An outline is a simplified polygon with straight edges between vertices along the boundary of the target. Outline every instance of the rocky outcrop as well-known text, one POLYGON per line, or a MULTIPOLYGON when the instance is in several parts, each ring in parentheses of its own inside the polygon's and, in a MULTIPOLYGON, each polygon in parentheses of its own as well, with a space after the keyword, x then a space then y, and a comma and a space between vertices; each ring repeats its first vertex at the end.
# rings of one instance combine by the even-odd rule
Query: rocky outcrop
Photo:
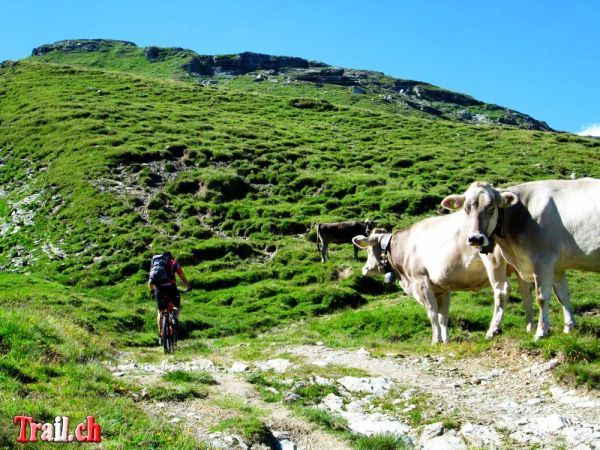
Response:
POLYGON ((242 75, 259 70, 273 70, 277 71, 283 69, 306 69, 314 67, 325 67, 325 64, 296 57, 276 56, 250 52, 239 53, 241 54, 219 55, 204 55, 196 56, 192 58, 181 67, 189 73, 207 76, 219 74, 238 75, 242 75))
POLYGON ((450 103, 463 106, 468 106, 481 105, 484 103, 469 96, 462 94, 437 88, 432 86, 430 87, 426 85, 420 85, 413 88, 417 97, 430 101, 437 102, 450 103))
POLYGON ((100 39, 79 39, 75 40, 65 40, 56 42, 52 44, 43 45, 32 50, 32 56, 42 56, 50 52, 58 50, 65 53, 86 52, 105 51, 110 47, 116 45, 114 44, 137 47, 135 43, 127 41, 100 39))
POLYGON ((345 86, 352 86, 358 82, 353 77, 345 76, 345 70, 337 68, 325 68, 320 70, 316 70, 306 71, 302 73, 298 73, 295 77, 296 80, 310 82, 318 84, 333 84, 345 86))
POLYGON ((144 48, 144 52, 146 57, 149 62, 161 61, 171 57, 185 58, 196 54, 193 51, 178 47, 168 48, 162 48, 154 46, 144 48))

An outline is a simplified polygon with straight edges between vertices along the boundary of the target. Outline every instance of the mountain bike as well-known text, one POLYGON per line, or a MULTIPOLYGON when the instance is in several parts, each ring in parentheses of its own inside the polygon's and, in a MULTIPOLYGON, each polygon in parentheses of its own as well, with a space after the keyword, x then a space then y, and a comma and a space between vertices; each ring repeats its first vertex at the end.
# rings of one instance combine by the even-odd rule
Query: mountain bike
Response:
POLYGON ((177 322, 175 312, 176 310, 173 302, 170 298, 168 301, 166 310, 161 311, 161 319, 162 342, 165 354, 173 353, 175 347, 177 342, 177 322))

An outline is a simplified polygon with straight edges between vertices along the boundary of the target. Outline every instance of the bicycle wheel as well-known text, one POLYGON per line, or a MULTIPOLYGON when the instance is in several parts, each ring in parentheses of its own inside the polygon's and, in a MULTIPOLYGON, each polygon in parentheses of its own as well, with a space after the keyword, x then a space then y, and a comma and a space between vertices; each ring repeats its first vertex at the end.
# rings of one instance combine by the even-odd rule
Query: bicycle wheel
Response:
POLYGON ((164 314, 162 320, 162 327, 163 335, 162 339, 163 343, 164 353, 168 354, 172 352, 173 343, 169 318, 168 314, 164 314))
POLYGON ((177 347, 178 331, 178 320, 176 319, 174 313, 171 318, 171 324, 173 347, 177 347))

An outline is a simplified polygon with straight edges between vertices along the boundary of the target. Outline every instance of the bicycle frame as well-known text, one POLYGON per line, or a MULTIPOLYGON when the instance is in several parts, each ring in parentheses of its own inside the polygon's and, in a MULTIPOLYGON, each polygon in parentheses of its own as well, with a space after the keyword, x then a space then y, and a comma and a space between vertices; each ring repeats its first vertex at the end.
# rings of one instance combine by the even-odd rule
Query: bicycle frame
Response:
POLYGON ((168 354, 173 352, 176 345, 177 337, 176 338, 177 332, 176 328, 175 313, 176 309, 174 305, 173 301, 169 300, 167 304, 167 309, 160 312, 161 321, 162 341, 165 354, 168 354))

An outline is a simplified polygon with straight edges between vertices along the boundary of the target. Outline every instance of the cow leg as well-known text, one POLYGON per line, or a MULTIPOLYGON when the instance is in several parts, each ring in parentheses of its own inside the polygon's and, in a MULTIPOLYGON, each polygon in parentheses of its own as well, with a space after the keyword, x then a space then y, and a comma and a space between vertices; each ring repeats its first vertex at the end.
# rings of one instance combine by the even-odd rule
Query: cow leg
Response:
POLYGON ((526 316, 526 330, 529 334, 534 328, 531 290, 532 292, 533 287, 532 283, 529 283, 524 280, 517 274, 517 278, 519 289, 523 304, 526 316))
POLYGON ((570 296, 567 279, 564 272, 561 274, 555 274, 553 286, 554 291, 558 299, 562 306, 563 312, 564 326, 563 333, 568 334, 575 326, 575 322, 572 315, 571 309, 570 296))
POLYGON ((442 343, 448 343, 449 339, 448 336, 448 321, 449 317, 450 297, 450 293, 440 295, 437 299, 438 301, 438 321, 440 325, 441 331, 441 339, 442 343))
POLYGON ((553 276, 552 271, 542 271, 538 272, 537 269, 535 273, 536 300, 539 309, 539 313, 537 329, 534 337, 534 341, 537 341, 542 338, 547 336, 549 331, 549 300, 552 292, 553 276))
POLYGON ((432 345, 441 342, 441 332, 438 311, 438 302, 436 297, 429 287, 428 285, 420 284, 417 288, 418 301, 426 307, 428 316, 432 329, 432 345))
POLYGON ((321 258, 323 263, 327 261, 329 259, 328 252, 328 244, 325 242, 323 242, 322 245, 321 254, 321 258))
POLYGON ((493 316, 485 338, 490 339, 501 332, 501 328, 506 301, 509 295, 510 287, 506 273, 506 262, 498 257, 485 256, 483 254, 481 257, 487 272, 493 292, 494 298, 494 307, 493 316))

